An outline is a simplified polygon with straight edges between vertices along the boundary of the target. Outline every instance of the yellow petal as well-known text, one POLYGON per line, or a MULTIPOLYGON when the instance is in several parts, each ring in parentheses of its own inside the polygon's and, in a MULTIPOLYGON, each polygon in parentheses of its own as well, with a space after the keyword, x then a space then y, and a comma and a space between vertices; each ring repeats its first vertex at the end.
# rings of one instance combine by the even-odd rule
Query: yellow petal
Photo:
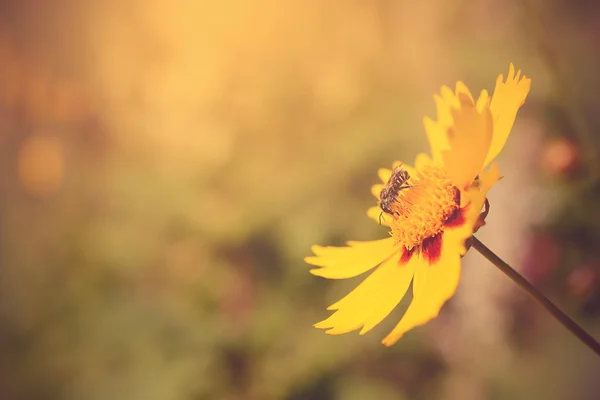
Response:
POLYGON ((446 129, 445 126, 437 122, 435 122, 428 117, 425 117, 423 120, 425 130, 431 150, 433 162, 437 165, 443 166, 442 151, 449 149, 449 145, 447 141, 446 132, 445 134, 446 129))
POLYGON ((496 163, 488 171, 482 170, 479 175, 479 179, 477 185, 473 185, 466 193, 466 196, 470 204, 469 207, 469 212, 467 217, 470 221, 471 225, 476 222, 481 212, 486 200, 487 194, 491 187, 499 180, 500 176, 499 169, 496 163))
POLYGON ((461 81, 458 81, 456 85, 456 95, 458 98, 460 94, 463 94, 467 96, 473 104, 474 100, 473 97, 466 85, 461 81))
POLYGON ((460 255, 464 255, 466 252, 465 241, 472 236, 473 230, 473 226, 474 222, 469 218, 471 214, 471 209, 472 205, 468 204, 464 210, 465 214, 464 216, 465 220, 464 224, 455 227, 449 228, 445 228, 444 237, 444 245, 451 248, 456 248, 460 255))
POLYGON ((473 102, 473 97, 465 84, 459 81, 456 85, 456 91, 454 92, 447 86, 441 87, 441 95, 434 95, 434 102, 436 103, 437 115, 437 121, 435 122, 426 116, 423 121, 425 129, 431 149, 432 155, 432 160, 435 165, 442 166, 444 161, 442 155, 446 151, 450 150, 450 144, 448 140, 447 133, 448 128, 453 125, 453 119, 452 110, 460 107, 459 99, 464 96, 473 102))
POLYGON ((434 102, 436 103, 437 115, 437 121, 434 121, 428 117, 424 117, 423 121, 426 133, 430 146, 432 155, 432 159, 435 165, 443 166, 442 152, 450 149, 446 134, 446 130, 452 123, 452 116, 450 111, 452 107, 458 106, 455 96, 449 88, 445 86, 441 90, 442 96, 434 94, 434 102))
POLYGON ((477 109, 471 98, 464 94, 459 94, 460 108, 452 110, 453 124, 448 130, 448 138, 451 150, 443 152, 444 165, 454 184, 462 190, 468 188, 473 180, 481 170, 492 139, 492 119, 489 107, 483 107, 481 114, 477 109))
POLYGON ((421 169, 426 166, 429 165, 433 165, 433 161, 427 154, 423 153, 418 153, 415 160, 415 165, 416 169, 421 169))
POLYGON ((392 174, 392 170, 384 168, 380 168, 378 171, 378 175, 381 180, 384 184, 388 181, 392 174))
POLYGON ((371 187, 371 193, 378 201, 380 197, 380 193, 384 186, 383 184, 376 184, 371 187))
POLYGON ((335 247, 313 246, 312 250, 316 255, 304 258, 306 263, 320 267, 309 271, 314 275, 332 279, 343 279, 353 277, 361 274, 373 268, 378 265, 396 251, 392 237, 380 240, 363 242, 347 242, 348 247, 335 247))
MULTIPOLYGON (((458 106, 457 98, 454 92, 447 86, 443 86, 441 89, 442 98, 445 104, 451 108, 459 107, 458 106)), ((440 111, 439 109, 438 112, 440 111)))
POLYGON ((401 320, 387 337, 383 339, 382 343, 389 347, 399 340, 404 333, 435 318, 446 301, 454 295, 460 278, 460 255, 456 248, 449 245, 443 236, 441 254, 440 258, 436 264, 428 266, 420 263, 415 273, 415 280, 417 284, 417 289, 410 305, 401 320))
POLYGON ((436 105, 437 115, 437 122, 444 126, 448 126, 452 124, 452 116, 450 112, 451 108, 459 106, 454 95, 450 89, 446 86, 444 86, 441 91, 442 95, 441 96, 436 94, 434 96, 434 101, 436 105))
POLYGON ((531 83, 531 79, 521 75, 521 69, 515 75, 515 68, 511 62, 506 80, 504 82, 503 75, 499 75, 490 105, 494 125, 492 142, 484 164, 486 166, 499 154, 505 144, 514 123, 518 110, 524 103, 530 89, 531 83))
POLYGON ((449 246, 456 247, 461 255, 466 254, 465 242, 473 233, 474 226, 482 210, 488 191, 495 183, 499 178, 499 172, 496 164, 488 171, 481 171, 477 184, 473 186, 463 193, 461 200, 465 200, 465 206, 463 210, 465 221, 462 225, 454 226, 445 228, 445 239, 449 246))
POLYGON ((331 334, 343 334, 363 327, 360 334, 366 333, 383 320, 398 304, 404 296, 411 281, 418 262, 412 261, 405 265, 397 265, 400 258, 400 251, 385 262, 357 287, 342 299, 328 308, 330 310, 337 310, 334 314, 322 322, 315 324, 316 328, 329 329, 326 333, 331 334))
POLYGON ((379 223, 384 226, 390 226, 390 222, 393 217, 388 214, 384 213, 382 215, 382 209, 378 206, 373 206, 368 209, 367 212, 368 217, 379 223))
POLYGON ((490 99, 488 93, 486 89, 482 90, 479 98, 476 104, 477 112, 482 113, 484 109, 484 107, 489 106, 489 103, 490 99))
MULTIPOLYGON (((426 279, 426 273, 427 269, 425 268, 417 268, 415 271, 415 276, 414 274, 412 285, 413 293, 413 297, 422 288, 424 283, 426 279)), ((419 257, 421 257, 420 254, 419 257)))

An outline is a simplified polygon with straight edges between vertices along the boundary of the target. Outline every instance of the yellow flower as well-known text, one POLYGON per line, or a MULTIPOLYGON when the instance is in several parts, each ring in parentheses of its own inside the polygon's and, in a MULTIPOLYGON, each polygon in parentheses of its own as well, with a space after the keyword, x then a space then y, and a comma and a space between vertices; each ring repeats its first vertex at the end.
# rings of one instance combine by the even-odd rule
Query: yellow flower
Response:
MULTIPOLYGON (((390 203, 390 212, 382 213, 381 204, 368 210, 368 216, 390 227, 390 238, 365 242, 348 242, 346 247, 312 246, 313 256, 304 259, 309 264, 320 267, 309 271, 315 275, 330 279, 351 278, 376 268, 363 282, 346 296, 328 308, 335 311, 330 317, 314 325, 330 334, 341 334, 360 329, 360 334, 366 333, 388 316, 403 298, 412 282, 413 298, 404 316, 388 336, 383 339, 383 344, 390 346, 399 340, 404 333, 436 317, 444 303, 455 293, 460 278, 461 256, 466 253, 465 242, 472 234, 474 225, 485 202, 487 192, 499 178, 498 166, 485 169, 501 151, 507 139, 519 108, 524 103, 532 82, 513 67, 511 63, 506 81, 499 75, 492 98, 484 89, 476 102, 464 83, 458 81, 454 93, 449 87, 442 87, 441 94, 433 96, 438 110, 437 122, 425 117, 424 123, 431 149, 431 156, 418 154, 413 168, 398 162, 393 167, 401 166, 410 175, 402 188, 397 187, 392 192, 396 199, 390 203)), ((382 188, 391 184, 392 170, 380 169, 379 174, 382 184, 373 185, 372 193, 379 201, 382 188)))

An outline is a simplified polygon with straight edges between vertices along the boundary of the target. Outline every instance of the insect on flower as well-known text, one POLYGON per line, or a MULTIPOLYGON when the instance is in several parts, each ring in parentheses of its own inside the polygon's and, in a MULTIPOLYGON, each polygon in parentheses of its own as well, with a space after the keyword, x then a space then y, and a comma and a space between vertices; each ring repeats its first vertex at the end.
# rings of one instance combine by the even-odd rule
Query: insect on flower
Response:
POLYGON ((360 330, 360 335, 369 332, 392 312, 412 286, 412 299, 402 318, 381 343, 392 346, 407 332, 437 317, 444 304, 455 294, 460 280, 462 256, 467 252, 468 240, 481 225, 480 217, 489 211, 486 201, 488 191, 500 178, 498 167, 492 163, 506 143, 519 109, 524 104, 532 82, 511 64, 507 76, 499 75, 492 96, 485 89, 475 98, 464 83, 458 81, 454 90, 444 86, 434 98, 437 107, 437 120, 425 117, 424 124, 432 154, 418 154, 413 165, 401 163, 395 164, 392 169, 381 168, 378 173, 381 182, 372 186, 371 191, 378 204, 368 209, 367 215, 381 224, 383 214, 391 215, 390 221, 382 221, 389 228, 390 238, 367 241, 348 241, 345 247, 312 246, 313 255, 305 258, 306 262, 316 267, 310 271, 314 275, 329 279, 349 279, 371 271, 364 281, 340 300, 328 307, 334 313, 314 326, 334 335, 360 330))
POLYGON ((398 212, 395 207, 402 207, 402 202, 397 198, 401 190, 406 189, 413 188, 413 185, 406 184, 410 178, 410 175, 401 163, 400 165, 395 166, 390 177, 380 194, 380 207, 382 211, 379 216, 379 224, 381 224, 381 218, 384 213, 394 216, 398 216, 398 212))

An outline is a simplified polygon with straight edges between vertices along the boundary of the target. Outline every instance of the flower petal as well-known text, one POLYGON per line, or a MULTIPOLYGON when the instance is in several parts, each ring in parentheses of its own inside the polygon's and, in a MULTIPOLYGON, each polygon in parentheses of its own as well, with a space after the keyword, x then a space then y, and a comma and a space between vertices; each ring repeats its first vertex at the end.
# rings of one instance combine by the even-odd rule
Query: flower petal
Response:
POLYGON ((482 90, 480 96, 477 101, 476 106, 478 112, 480 113, 483 111, 484 107, 489 106, 489 102, 490 98, 488 93, 486 89, 482 90))
POLYGON ((416 169, 421 169, 426 166, 429 165, 434 165, 434 162, 427 154, 423 153, 418 153, 415 160, 415 165, 416 169))
POLYGON ((387 183, 392 174, 392 170, 384 168, 380 168, 378 171, 378 175, 381 180, 384 184, 387 183))
POLYGON ((474 185, 466 191, 466 196, 470 204, 469 208, 469 212, 467 217, 471 223, 471 225, 475 224, 484 205, 489 190, 500 178, 498 164, 494 164, 488 171, 482 170, 479 174, 479 178, 474 185))
POLYGON ((460 277, 460 255, 456 247, 448 244, 445 232, 442 238, 442 251, 438 262, 433 265, 419 264, 415 274, 415 282, 417 282, 417 288, 411 303, 401 320, 387 337, 383 339, 382 343, 387 346, 393 345, 408 331, 429 321, 437 316, 444 303, 455 293, 460 277))
POLYGON ((442 151, 450 149, 445 132, 445 126, 435 121, 426 116, 423 120, 425 130, 430 146, 433 160, 436 165, 443 165, 442 151))
MULTIPOLYGON (((437 122, 428 117, 424 117, 423 121, 426 133, 431 150, 433 162, 437 165, 443 165, 442 152, 450 149, 446 134, 447 129, 452 123, 452 116, 450 112, 451 105, 446 103, 443 97, 437 94, 433 96, 436 104, 437 112, 437 122)), ((451 90, 445 86, 442 90, 442 93, 447 93, 446 89, 451 90)), ((454 104, 453 97, 449 97, 449 101, 454 104)))
POLYGON ((456 97, 461 97, 458 95, 462 94, 466 95, 470 100, 471 102, 475 102, 472 95, 468 88, 462 81, 458 81, 456 85, 456 97))
POLYGON ((337 310, 334 314, 322 322, 315 324, 316 328, 329 329, 326 333, 331 334, 343 334, 363 327, 360 334, 366 333, 383 320, 399 303, 408 289, 418 262, 412 260, 406 265, 398 265, 401 252, 397 252, 385 262, 357 287, 342 299, 328 308, 330 310, 337 310))
POLYGON ((521 69, 516 72, 514 66, 511 62, 505 83, 502 74, 497 78, 496 86, 491 100, 490 107, 494 123, 493 137, 491 145, 484 164, 486 166, 499 154, 505 144, 514 123, 519 108, 523 105, 530 90, 531 83, 531 79, 521 75, 521 69))
POLYGON ((466 201, 466 206, 458 210, 458 213, 445 223, 445 239, 449 246, 454 246, 459 249, 459 253, 463 256, 466 252, 465 241, 472 236, 474 227, 485 202, 486 197, 489 190, 499 178, 499 172, 496 164, 488 171, 480 171, 479 180, 466 191, 463 196, 466 201))
POLYGON ((459 94, 460 108, 452 110, 453 124, 447 131, 451 150, 443 152, 444 165, 455 186, 462 190, 468 188, 481 169, 490 146, 493 128, 491 113, 489 107, 484 106, 481 114, 477 109, 471 98, 465 94, 459 94))
POLYGON ((396 247, 392 238, 379 240, 363 242, 357 242, 353 241, 347 242, 348 247, 336 247, 312 246, 312 250, 316 256, 305 257, 305 262, 309 264, 321 267, 309 271, 314 275, 330 279, 342 279, 354 277, 363 273, 375 267, 396 251, 396 247))
POLYGON ((472 204, 468 204, 463 208, 459 209, 456 218, 452 221, 447 221, 444 227, 446 246, 457 248, 460 255, 464 255, 466 252, 465 242, 473 233, 473 226, 474 222, 469 217, 471 214, 472 204))
MULTIPOLYGON (((427 269, 425 268, 419 268, 417 269, 416 269, 412 284, 413 294, 413 299, 415 295, 420 290, 421 290, 424 283, 426 279, 426 273, 427 269)), ((418 256, 421 257, 421 255, 418 256)))
POLYGON ((456 89, 454 93, 449 87, 445 86, 441 87, 441 95, 434 95, 434 102, 436 103, 437 115, 437 121, 435 122, 426 116, 423 120, 426 132, 431 149, 433 163, 440 166, 444 165, 443 153, 451 149, 451 145, 447 136, 447 131, 453 124, 453 117, 452 110, 460 107, 460 100, 462 96, 473 101, 473 97, 465 84, 459 81, 456 85, 456 89))
POLYGON ((384 187, 384 185, 382 184, 376 184, 371 187, 371 194, 378 200, 379 200, 381 191, 384 187))
MULTIPOLYGON (((441 89, 441 93, 443 101, 448 107, 453 108, 458 107, 457 97, 453 91, 447 86, 443 86, 441 89)), ((438 113, 442 113, 445 117, 446 116, 445 111, 442 112, 442 110, 438 109, 438 113)))

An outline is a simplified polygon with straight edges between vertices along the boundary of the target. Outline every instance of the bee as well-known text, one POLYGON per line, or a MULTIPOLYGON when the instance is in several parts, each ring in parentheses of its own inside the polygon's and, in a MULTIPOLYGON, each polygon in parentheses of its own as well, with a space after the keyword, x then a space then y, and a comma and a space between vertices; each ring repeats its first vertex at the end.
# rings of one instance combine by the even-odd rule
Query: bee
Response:
POLYGON ((382 211, 379 216, 379 222, 381 225, 381 219, 384 212, 393 216, 398 214, 392 207, 394 203, 400 203, 397 198, 399 193, 401 190, 415 187, 416 186, 406 184, 410 177, 409 173, 403 167, 401 164, 393 168, 391 176, 380 193, 380 207, 382 211))

